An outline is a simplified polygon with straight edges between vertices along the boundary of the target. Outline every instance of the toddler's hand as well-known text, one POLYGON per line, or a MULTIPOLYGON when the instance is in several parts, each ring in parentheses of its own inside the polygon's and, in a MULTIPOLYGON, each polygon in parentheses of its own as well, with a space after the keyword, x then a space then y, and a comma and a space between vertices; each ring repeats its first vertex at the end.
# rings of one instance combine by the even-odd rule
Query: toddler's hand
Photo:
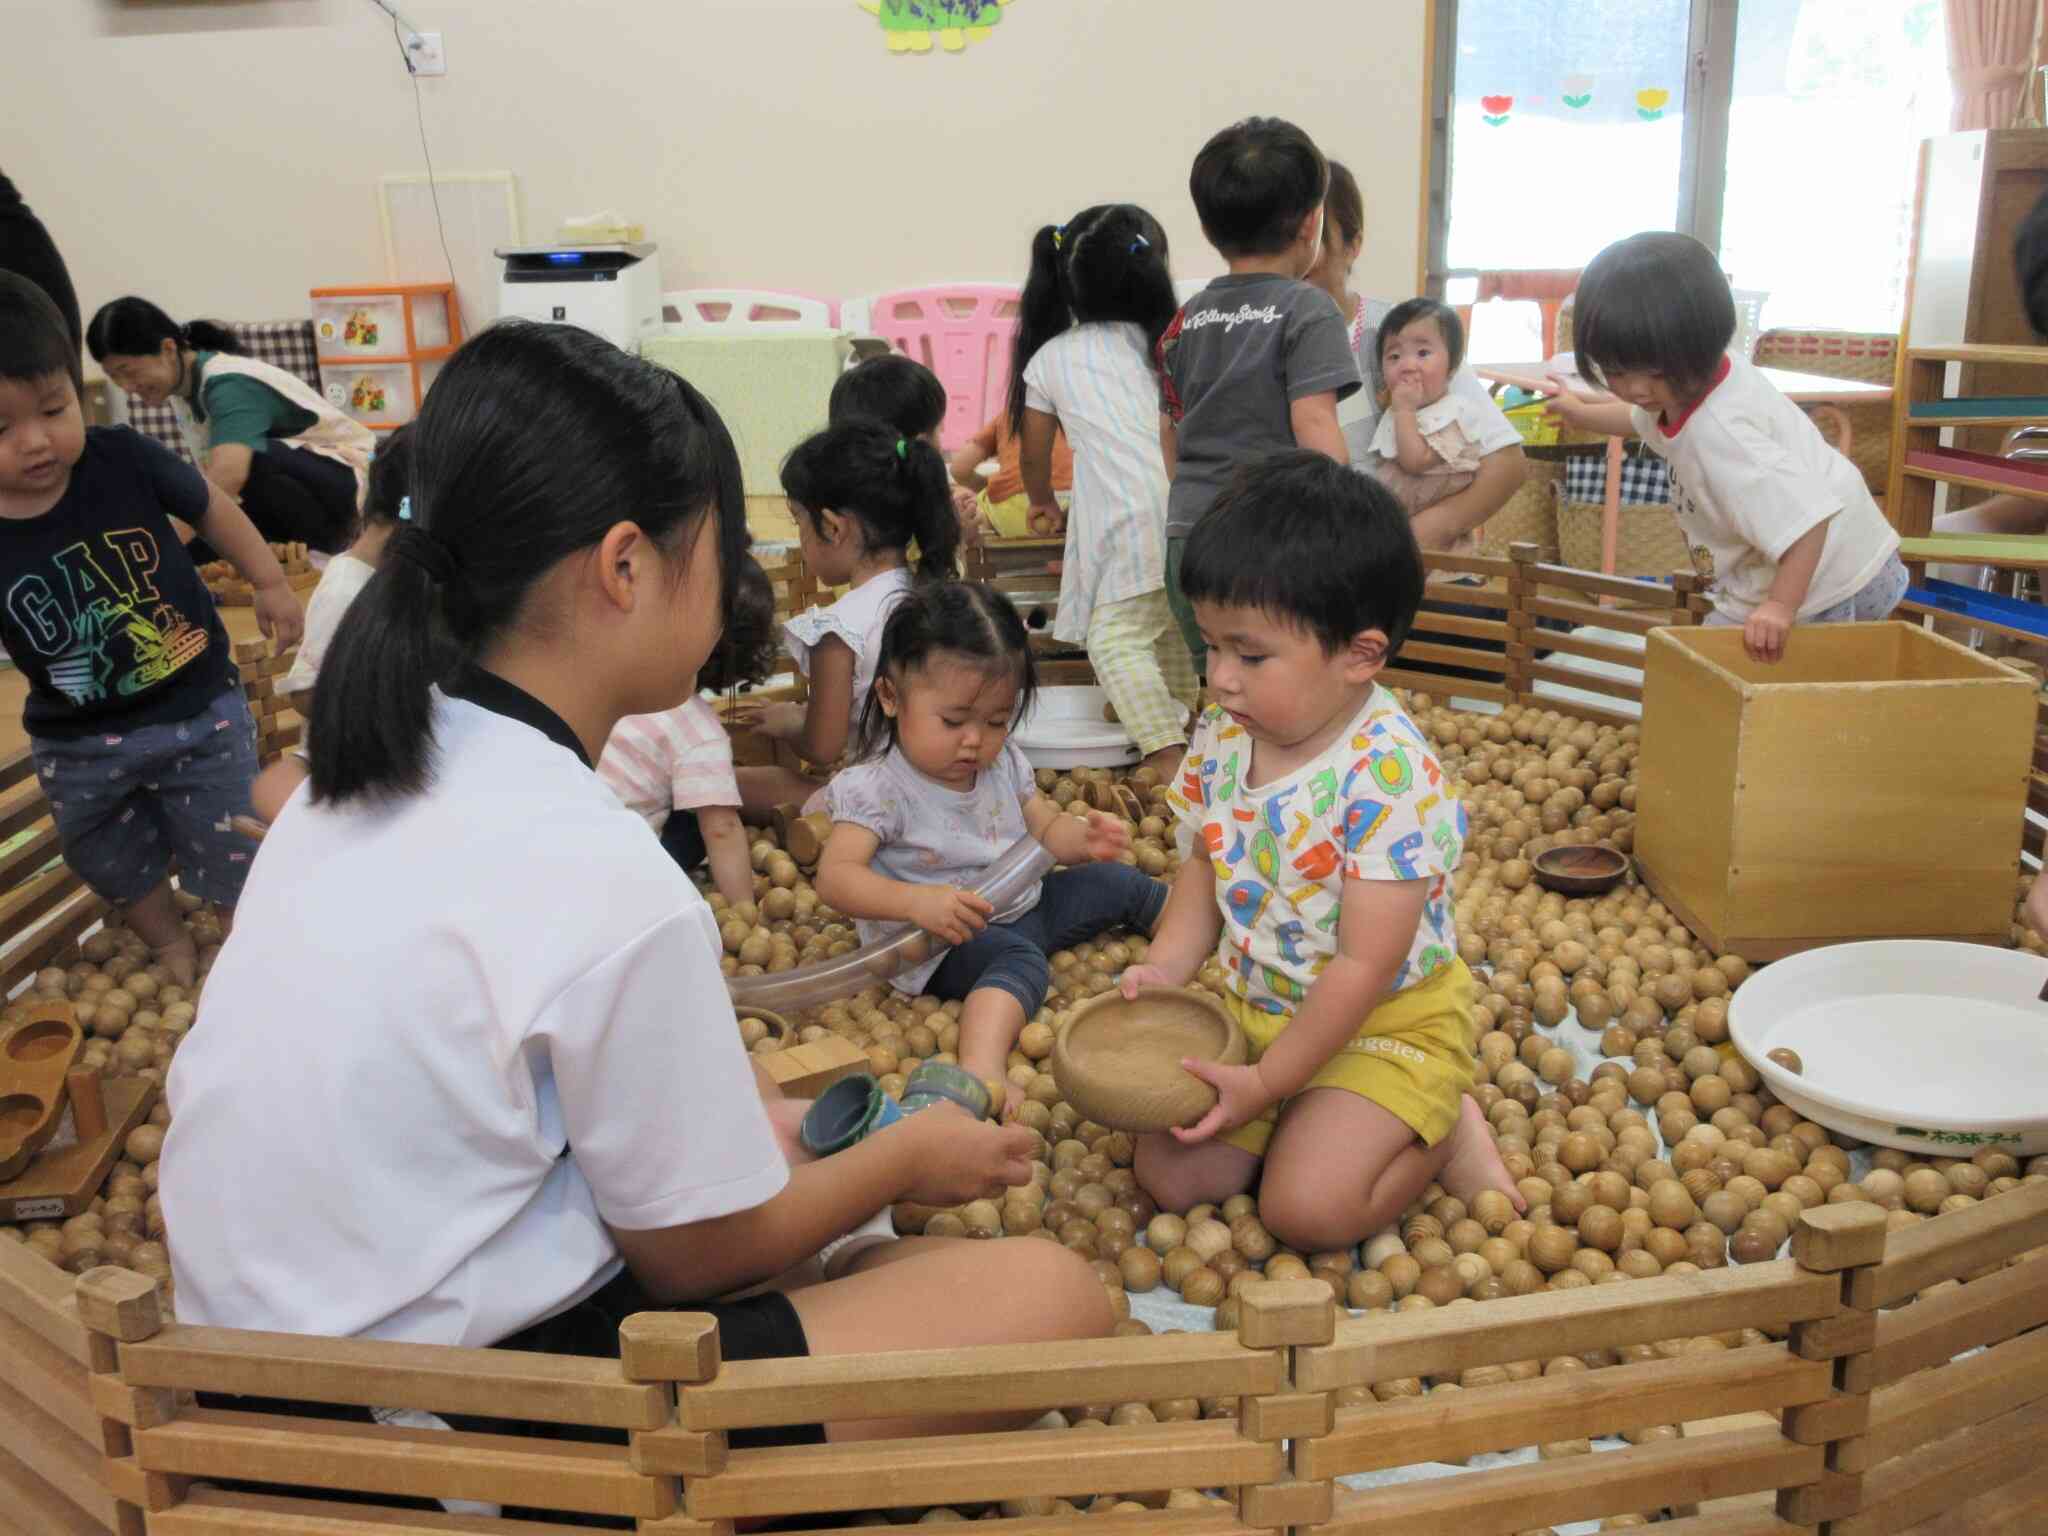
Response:
POLYGON ((910 1116, 886 1135, 909 1134, 923 1139, 912 1162, 912 1181, 903 1198, 912 1202, 943 1207, 1001 1195, 1004 1190, 1029 1182, 1033 1148, 1039 1144, 1038 1135, 1026 1126, 975 1120, 955 1104, 940 1104, 910 1116))
POLYGON ((1598 430, 1586 415, 1595 402, 1575 392, 1563 375, 1553 372, 1545 375, 1552 391, 1545 396, 1545 414, 1547 418, 1553 418, 1576 430, 1598 430))
POLYGON ((1160 967, 1150 964, 1138 964, 1126 968, 1119 976, 1118 984, 1121 994, 1127 1001, 1136 999, 1138 991, 1144 987, 1169 987, 1177 985, 1160 967))
POLYGON ((304 615, 299 603, 289 586, 280 581, 274 585, 254 589, 253 596, 254 613, 261 633, 272 642, 272 655, 279 655, 300 643, 304 627, 304 615))
POLYGON ((1390 382, 1389 390, 1392 407, 1399 409, 1415 410, 1426 404, 1423 387, 1419 379, 1406 376, 1390 382))
POLYGON ((955 886, 925 886, 918 888, 911 900, 911 919, 918 927, 949 944, 964 944, 985 927, 993 912, 992 905, 983 897, 955 886))
POLYGON ((1752 612, 1744 626, 1745 649, 1752 660, 1767 663, 1775 663, 1783 658, 1787 633, 1796 620, 1796 615, 1789 606, 1779 601, 1767 599, 1752 612))
POLYGON ((1125 822, 1105 812, 1093 811, 1086 818, 1086 847, 1089 857, 1095 861, 1104 862, 1116 860, 1130 845, 1129 831, 1125 822))
POLYGON ((955 483, 951 488, 953 503, 962 544, 970 547, 978 544, 982 536, 982 521, 978 508, 976 493, 955 483))
POLYGON ((1232 1066, 1186 1057, 1181 1062, 1182 1069, 1217 1089, 1218 1101, 1193 1128, 1174 1127, 1171 1134, 1184 1145, 1198 1144, 1249 1123, 1275 1101, 1267 1091, 1256 1066, 1232 1066))

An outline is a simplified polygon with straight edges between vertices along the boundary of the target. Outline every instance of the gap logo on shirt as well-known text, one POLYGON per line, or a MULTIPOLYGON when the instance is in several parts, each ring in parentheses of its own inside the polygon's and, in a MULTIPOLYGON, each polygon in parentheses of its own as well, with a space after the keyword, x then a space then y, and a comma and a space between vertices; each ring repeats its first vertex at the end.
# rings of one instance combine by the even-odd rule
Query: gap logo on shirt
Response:
POLYGON ((20 575, 5 591, 5 610, 46 665, 51 684, 76 705, 132 695, 154 688, 206 652, 210 637, 165 600, 151 580, 160 563, 160 546, 150 531, 139 527, 106 531, 58 550, 43 570, 20 575))

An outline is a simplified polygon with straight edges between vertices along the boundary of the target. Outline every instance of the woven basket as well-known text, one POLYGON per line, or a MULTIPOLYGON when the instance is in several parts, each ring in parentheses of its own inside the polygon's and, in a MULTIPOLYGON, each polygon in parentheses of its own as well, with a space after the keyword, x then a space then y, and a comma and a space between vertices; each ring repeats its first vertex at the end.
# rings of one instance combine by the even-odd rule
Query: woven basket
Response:
POLYGON ((1769 329, 1757 341, 1754 359, 1755 365, 1829 377, 1887 385, 1894 381, 1898 338, 1895 334, 1840 331, 1769 329))
MULTIPOLYGON (((1702 551, 1696 556, 1687 543, 1672 507, 1668 503, 1640 504, 1623 503, 1619 509, 1615 571, 1616 575, 1661 578, 1692 569, 1705 578, 1711 576, 1711 562, 1702 551)), ((1558 532, 1562 564, 1595 572, 1601 569, 1604 506, 1591 502, 1564 502, 1558 510, 1558 532)))
POLYGON ((1538 545, 1543 562, 1556 562, 1560 552, 1558 505, 1563 466, 1560 462, 1528 462, 1525 480, 1511 498, 1478 531, 1480 555, 1506 559, 1510 546, 1521 541, 1538 545))

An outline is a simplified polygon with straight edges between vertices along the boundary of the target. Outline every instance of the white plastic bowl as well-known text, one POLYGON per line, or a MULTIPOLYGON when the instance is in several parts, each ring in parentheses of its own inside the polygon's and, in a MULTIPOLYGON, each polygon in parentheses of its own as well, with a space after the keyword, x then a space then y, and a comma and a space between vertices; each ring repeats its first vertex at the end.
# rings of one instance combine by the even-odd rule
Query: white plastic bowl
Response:
POLYGON ((2038 999, 2048 972, 2039 956, 1986 946, 1933 941, 1899 940, 1843 944, 1804 952, 1758 970, 1733 996, 1729 1017, 1732 1040, 1781 1100, 1818 1123, 1856 1138, 1919 1153, 1963 1157, 1984 1146, 2025 1156, 2048 1151, 2048 1003, 2038 999), (1768 1059, 1769 1051, 1791 1048, 1803 1061, 1799 1075, 1768 1059))
POLYGON ((1116 767, 1134 764, 1141 754, 1123 726, 1103 718, 1107 696, 1101 688, 1092 686, 1057 686, 1039 689, 1031 709, 1016 728, 1015 737, 1033 767, 1058 770, 1076 767, 1116 767))

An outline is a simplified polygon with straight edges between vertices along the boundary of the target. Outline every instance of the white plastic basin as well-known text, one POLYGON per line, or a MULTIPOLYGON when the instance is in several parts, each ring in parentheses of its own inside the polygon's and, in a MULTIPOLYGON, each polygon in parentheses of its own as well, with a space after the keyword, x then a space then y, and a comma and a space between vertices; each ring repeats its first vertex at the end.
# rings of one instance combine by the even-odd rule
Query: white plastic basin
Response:
POLYGON ((1091 686, 1058 686, 1039 689, 1031 709, 1016 728, 1015 737, 1033 768, 1112 767, 1134 764, 1140 756, 1137 747, 1121 725, 1103 718, 1107 697, 1102 688, 1091 686))
POLYGON ((1762 968, 1733 995, 1729 1018, 1732 1040, 1782 1101, 1822 1125, 1860 1139, 1920 1153, 1964 1157, 1984 1146, 2023 1155, 2048 1152, 2048 1002, 2039 1001, 2048 962, 2023 952, 1960 943, 1898 940, 1845 944, 1807 951, 1762 968), (1796 1051, 1804 1067, 1798 1075, 1767 1058, 1778 1047, 1796 1051))

